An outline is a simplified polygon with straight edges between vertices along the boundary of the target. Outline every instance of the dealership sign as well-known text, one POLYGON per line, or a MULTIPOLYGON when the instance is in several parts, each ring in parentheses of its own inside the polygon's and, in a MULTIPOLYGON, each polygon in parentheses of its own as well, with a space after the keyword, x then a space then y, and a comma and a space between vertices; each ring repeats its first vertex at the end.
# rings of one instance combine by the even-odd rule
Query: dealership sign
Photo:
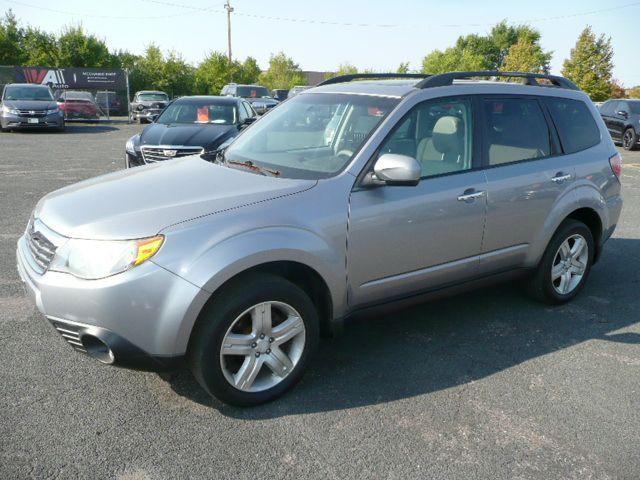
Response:
POLYGON ((33 83, 47 85, 54 89, 101 89, 122 90, 126 88, 126 74, 124 70, 109 70, 89 68, 66 68, 58 69, 43 67, 13 67, 14 82, 21 83, 33 83))

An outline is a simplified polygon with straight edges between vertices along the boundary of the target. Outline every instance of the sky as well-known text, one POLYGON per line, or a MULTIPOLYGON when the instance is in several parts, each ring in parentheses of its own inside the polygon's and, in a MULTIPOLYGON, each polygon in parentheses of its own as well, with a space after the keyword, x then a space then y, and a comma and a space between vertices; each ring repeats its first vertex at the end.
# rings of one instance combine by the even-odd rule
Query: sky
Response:
MULTIPOLYGON (((271 54, 283 51, 297 62, 303 70, 330 71, 347 62, 360 68, 395 71, 401 62, 410 62, 410 69, 420 69, 422 57, 431 51, 453 45, 458 36, 471 33, 486 34, 494 24, 504 19, 512 23, 527 24, 538 29, 542 33, 541 43, 544 49, 553 51, 552 73, 559 73, 579 34, 586 25, 591 25, 595 33, 610 36, 614 49, 614 77, 628 87, 640 84, 640 69, 636 63, 639 52, 640 0, 538 0, 534 2, 517 0, 388 0, 230 0, 235 10, 232 16, 232 49, 234 58, 242 60, 247 56, 255 57, 262 68, 266 68, 271 54)), ((58 33, 67 25, 81 24, 87 31, 103 39, 112 50, 122 49, 141 54, 151 41, 166 51, 173 50, 195 65, 211 50, 227 52, 227 23, 223 0, 57 0, 0 0, 0 11, 12 9, 21 23, 58 33)))

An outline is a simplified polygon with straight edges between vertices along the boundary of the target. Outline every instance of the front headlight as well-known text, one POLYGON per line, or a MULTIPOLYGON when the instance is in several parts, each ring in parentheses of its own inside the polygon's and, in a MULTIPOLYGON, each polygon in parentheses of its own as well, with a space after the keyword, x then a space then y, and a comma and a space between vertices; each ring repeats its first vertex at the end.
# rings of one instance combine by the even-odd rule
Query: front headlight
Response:
POLYGON ((135 135, 129 139, 126 143, 125 148, 126 152, 132 154, 130 155, 136 155, 135 146, 139 137, 139 135, 135 135))
POLYGON ((3 104, 2 111, 4 113, 16 115, 19 115, 19 111, 17 109, 13 109, 7 106, 4 106, 3 104))
POLYGON ((49 115, 59 113, 59 111, 60 111, 58 107, 54 108, 56 109, 50 109, 46 111, 47 115, 49 115))
POLYGON ((57 249, 54 258, 49 267, 50 271, 69 273, 80 278, 90 280, 103 278, 120 273, 143 263, 157 253, 164 241, 164 236, 160 235, 153 237, 135 240, 116 241, 71 239, 57 249))

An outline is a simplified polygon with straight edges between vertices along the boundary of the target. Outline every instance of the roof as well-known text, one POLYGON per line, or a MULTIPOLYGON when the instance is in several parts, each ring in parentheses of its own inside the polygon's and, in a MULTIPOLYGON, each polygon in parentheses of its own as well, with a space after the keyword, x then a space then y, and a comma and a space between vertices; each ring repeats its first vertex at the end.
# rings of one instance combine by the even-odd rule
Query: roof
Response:
POLYGON ((237 104, 241 100, 237 97, 220 96, 216 96, 210 95, 211 96, 202 95, 200 96, 185 96, 175 100, 174 103, 196 103, 209 102, 217 104, 228 105, 233 105, 237 104))
POLYGON ((167 95, 166 92, 153 90, 141 90, 143 91, 138 91, 134 94, 160 94, 167 95))
POLYGON ((415 85, 420 79, 412 79, 410 80, 369 80, 330 84, 312 88, 303 92, 304 94, 311 93, 345 93, 367 95, 385 96, 399 98, 404 96, 414 89, 415 85))

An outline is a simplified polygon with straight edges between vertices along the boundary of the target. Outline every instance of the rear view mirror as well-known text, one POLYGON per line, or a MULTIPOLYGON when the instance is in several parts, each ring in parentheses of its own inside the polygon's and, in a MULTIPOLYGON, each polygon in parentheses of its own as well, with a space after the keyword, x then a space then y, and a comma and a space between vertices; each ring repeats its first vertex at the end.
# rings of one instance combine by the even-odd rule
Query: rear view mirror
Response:
POLYGON ((414 186, 418 184, 420 180, 422 172, 421 166, 415 158, 405 155, 388 153, 382 155, 376 162, 374 166, 374 174, 377 180, 382 181, 387 185, 400 186, 414 186))

